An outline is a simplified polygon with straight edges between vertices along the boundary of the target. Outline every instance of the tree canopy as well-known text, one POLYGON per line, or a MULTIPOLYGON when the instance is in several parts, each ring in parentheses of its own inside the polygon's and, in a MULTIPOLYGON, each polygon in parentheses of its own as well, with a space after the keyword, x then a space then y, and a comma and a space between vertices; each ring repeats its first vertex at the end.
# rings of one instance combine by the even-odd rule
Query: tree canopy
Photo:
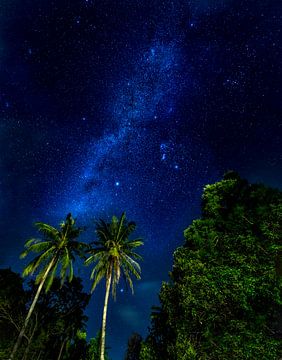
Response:
MULTIPOLYGON (((61 359, 77 360, 86 358, 83 356, 87 354, 89 345, 86 341, 79 343, 78 337, 78 333, 85 331, 87 319, 84 312, 91 296, 87 294, 83 291, 82 282, 80 278, 74 277, 72 282, 61 285, 60 279, 54 278, 53 283, 48 292, 42 294, 32 315, 24 336, 22 345, 15 356, 16 359, 32 359, 51 360, 58 359, 62 347, 63 351, 61 359), (80 345, 78 353, 78 344, 80 345)), ((23 282, 20 276, 9 269, 0 269, 0 359, 7 359, 16 338, 25 319, 29 304, 32 300, 37 289, 34 281, 30 281, 28 285, 23 288, 23 282)))
POLYGON ((202 217, 195 221, 184 231, 185 243, 174 252, 174 260, 169 282, 162 285, 159 297, 161 305, 160 309, 152 314, 152 323, 149 336, 142 346, 140 359, 169 359, 173 360, 196 359, 255 359, 276 360, 281 357, 281 328, 278 323, 282 304, 282 287, 280 274, 282 222, 282 195, 279 191, 256 184, 250 184, 234 173, 228 173, 221 182, 205 186, 202 201, 202 217))

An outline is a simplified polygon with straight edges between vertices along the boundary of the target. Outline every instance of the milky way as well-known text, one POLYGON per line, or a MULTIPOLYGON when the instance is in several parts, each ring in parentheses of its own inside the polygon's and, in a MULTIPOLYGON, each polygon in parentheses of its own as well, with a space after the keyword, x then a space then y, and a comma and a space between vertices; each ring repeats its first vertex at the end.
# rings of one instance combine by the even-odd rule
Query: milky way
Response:
MULTIPOLYGON (((74 214, 85 216, 90 213, 92 217, 103 213, 107 214, 125 209, 143 223, 145 217, 147 224, 152 222, 152 213, 166 211, 168 222, 184 197, 195 200, 189 191, 182 190, 186 180, 183 175, 189 176, 191 185, 194 178, 203 183, 209 168, 211 174, 215 170, 210 151, 199 138, 195 141, 189 133, 182 137, 178 134, 180 122, 189 123, 189 118, 180 118, 175 115, 178 103, 181 99, 181 93, 185 87, 192 86, 189 71, 184 70, 184 57, 181 51, 181 39, 167 42, 158 36, 158 40, 153 40, 136 59, 132 59, 133 69, 124 78, 124 74, 117 74, 112 86, 104 100, 107 108, 107 119, 103 136, 84 144, 86 153, 69 171, 76 176, 66 176, 71 180, 65 185, 63 201, 57 202, 58 193, 47 195, 55 200, 48 205, 52 212, 56 210, 60 214, 70 209, 74 214)), ((149 252, 154 247, 167 246, 167 240, 159 236, 158 243, 152 241, 149 252)), ((146 237, 155 235, 146 233, 146 237)))
MULTIPOLYGON (((129 218, 138 222, 137 234, 144 237, 142 281, 135 284, 136 294, 132 297, 124 285, 120 285, 117 303, 111 303, 109 310, 108 342, 113 360, 121 359, 130 333, 135 330, 145 335, 149 320, 150 307, 158 303, 157 294, 161 281, 167 279, 174 249, 183 242, 183 230, 199 215, 202 189, 205 184, 218 180, 226 170, 235 169, 252 181, 262 181, 273 186, 281 185, 281 125, 279 71, 281 60, 279 4, 274 1, 179 1, 84 0, 32 1, 9 0, 1 2, 0 21, 0 112, 0 151, 1 265, 21 271, 23 264, 18 258, 25 239, 34 234, 33 221, 40 220, 56 225, 70 211, 80 223, 88 228, 84 240, 93 240, 93 220, 102 217, 108 218, 125 210, 129 218)), ((93 336, 99 328, 103 293, 102 285, 96 291, 89 307, 88 335, 93 336)), ((80 269, 79 273, 88 289, 88 269, 80 269)))

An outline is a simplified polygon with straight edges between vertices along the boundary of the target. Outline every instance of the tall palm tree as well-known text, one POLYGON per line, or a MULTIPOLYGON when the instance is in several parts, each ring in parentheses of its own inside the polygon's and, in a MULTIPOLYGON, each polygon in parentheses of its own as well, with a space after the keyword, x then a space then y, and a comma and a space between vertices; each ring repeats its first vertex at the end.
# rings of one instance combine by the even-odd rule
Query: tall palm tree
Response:
POLYGON ((73 261, 76 255, 82 256, 88 245, 77 241, 77 239, 83 230, 75 226, 75 221, 70 214, 68 214, 65 221, 60 224, 60 228, 57 229, 47 224, 38 221, 35 225, 39 232, 43 234, 43 239, 38 239, 32 238, 25 243, 25 250, 21 253, 20 258, 23 258, 32 252, 39 253, 25 268, 23 272, 23 276, 33 275, 38 268, 41 268, 36 278, 35 283, 38 287, 36 293, 16 342, 13 349, 9 360, 13 360, 16 353, 20 345, 31 316, 43 287, 45 284, 45 290, 47 293, 52 284, 59 267, 60 271, 61 284, 63 284, 67 276, 69 281, 71 281, 73 277, 73 261))
POLYGON ((128 222, 124 212, 118 220, 114 215, 110 223, 101 220, 97 223, 96 232, 98 240, 92 244, 97 245, 89 251, 90 255, 85 262, 86 266, 94 262, 95 264, 91 274, 91 278, 93 282, 91 291, 93 292, 99 282, 105 277, 106 281, 106 289, 103 312, 101 335, 100 356, 100 360, 104 360, 105 356, 105 341, 106 323, 108 300, 111 286, 114 299, 116 298, 116 288, 122 274, 125 280, 129 285, 133 294, 133 283, 131 277, 131 273, 138 279, 140 279, 141 270, 139 265, 136 260, 142 260, 141 256, 134 252, 135 248, 144 244, 140 238, 129 240, 130 235, 135 229, 137 225, 133 222, 128 222))

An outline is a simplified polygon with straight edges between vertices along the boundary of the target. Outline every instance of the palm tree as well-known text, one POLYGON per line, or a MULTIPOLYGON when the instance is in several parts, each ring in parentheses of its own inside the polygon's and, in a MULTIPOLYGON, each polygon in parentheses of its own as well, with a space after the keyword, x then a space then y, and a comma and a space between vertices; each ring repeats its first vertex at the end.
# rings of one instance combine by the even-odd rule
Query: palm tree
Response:
POLYGON ((38 268, 41 268, 36 278, 35 283, 38 287, 36 293, 18 337, 13 349, 9 360, 13 360, 16 353, 20 345, 31 316, 43 287, 45 284, 45 290, 47 293, 52 284, 59 267, 60 271, 61 284, 63 284, 67 276, 69 281, 71 281, 73 277, 73 261, 76 255, 82 256, 88 245, 77 241, 77 239, 83 230, 75 226, 75 221, 70 214, 68 214, 65 221, 60 224, 59 230, 47 224, 38 221, 35 225, 39 232, 43 234, 43 239, 38 239, 32 238, 25 243, 25 250, 21 253, 20 258, 24 258, 32 252, 39 253, 25 268, 23 272, 23 276, 33 275, 38 268))
POLYGON ((104 360, 105 354, 105 341, 106 321, 108 301, 110 289, 112 286, 112 296, 116 299, 116 287, 119 282, 121 273, 133 292, 133 283, 131 277, 131 273, 139 280, 141 271, 139 264, 135 260, 142 260, 141 256, 134 252, 134 248, 144 245, 140 238, 129 240, 130 235, 135 229, 137 225, 133 222, 128 222, 124 212, 118 220, 114 215, 110 224, 100 219, 96 228, 97 241, 92 244, 97 246, 89 250, 90 255, 84 264, 88 265, 95 262, 95 265, 91 273, 91 278, 93 281, 91 292, 93 292, 99 282, 105 277, 106 281, 106 289, 103 313, 101 335, 100 360, 104 360))

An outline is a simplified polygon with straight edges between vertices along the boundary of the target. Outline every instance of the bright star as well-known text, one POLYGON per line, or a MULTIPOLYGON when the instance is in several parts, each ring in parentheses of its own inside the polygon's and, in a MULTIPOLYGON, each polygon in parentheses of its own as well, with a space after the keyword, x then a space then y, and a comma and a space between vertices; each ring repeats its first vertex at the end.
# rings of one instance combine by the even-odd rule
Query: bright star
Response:
POLYGON ((117 180, 115 183, 116 186, 119 186, 120 184, 119 180, 118 182, 117 180))

